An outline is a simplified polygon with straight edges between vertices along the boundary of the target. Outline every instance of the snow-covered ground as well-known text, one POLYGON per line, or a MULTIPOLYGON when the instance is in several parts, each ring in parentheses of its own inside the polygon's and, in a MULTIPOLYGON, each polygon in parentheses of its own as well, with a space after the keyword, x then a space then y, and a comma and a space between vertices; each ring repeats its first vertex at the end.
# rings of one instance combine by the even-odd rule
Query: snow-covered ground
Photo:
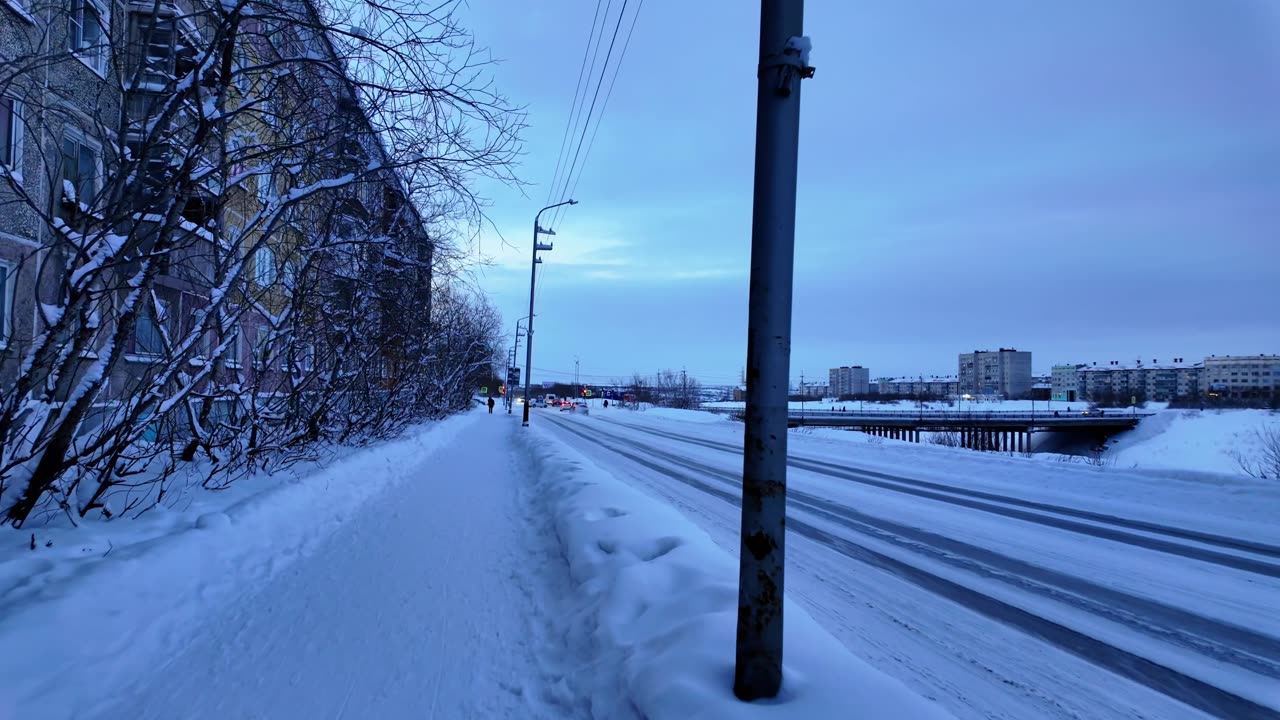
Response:
POLYGON ((853 697, 863 718, 943 718, 947 714, 849 653, 794 603, 787 603, 784 693, 771 702, 745 705, 731 695, 737 603, 737 562, 703 531, 663 501, 650 497, 599 468, 587 456, 566 447, 537 417, 534 436, 522 432, 518 439, 536 456, 534 489, 554 521, 579 592, 570 603, 575 627, 591 632, 595 659, 584 672, 594 717, 647 719, 720 718, 783 718, 801 720, 844 716, 853 697))
MULTIPOLYGON (((1272 611, 1280 597, 1279 486, 1245 477, 1188 475, 1083 466, 891 441, 873 442, 856 433, 799 432, 790 435, 792 461, 789 518, 788 593, 852 652, 963 718, 1277 717, 1280 694, 1280 624, 1272 611)), ((547 418, 562 440, 578 447, 618 476, 677 507, 731 553, 737 546, 738 511, 733 502, 740 476, 741 425, 731 421, 693 423, 649 413, 619 411, 547 418)))
POLYGON ((1109 447, 1116 465, 1122 467, 1173 469, 1214 473, 1237 474, 1243 473, 1236 456, 1241 453, 1250 454, 1258 451, 1257 429, 1267 425, 1280 427, 1280 413, 1265 410, 1245 409, 1225 409, 1193 410, 1163 409, 1142 421, 1138 428, 1117 436, 1109 447))
MULTIPOLYGON (((1257 452, 1259 443, 1256 430, 1268 425, 1280 427, 1280 412, 1257 409, 1168 409, 1165 403, 1149 403, 1140 412, 1147 414, 1136 429, 1118 434, 1113 438, 1103 459, 1106 464, 1131 469, 1152 469, 1235 475, 1244 474, 1237 457, 1257 452)), ((1084 409, 1086 404, 1020 400, 971 403, 950 407, 943 403, 926 403, 926 409, 945 411, 1019 411, 1048 410, 1084 409)), ((891 403, 864 404, 864 409, 877 411, 914 410, 919 406, 910 400, 891 403)), ((854 409, 858 407, 857 401, 821 401, 805 403, 804 407, 810 410, 839 408, 854 409)), ((1054 452, 1035 458, 1049 462, 1071 462, 1054 452)), ((831 438, 838 438, 847 432, 838 430, 809 431, 831 438)), ((742 407, 742 403, 721 402, 705 404, 707 408, 742 407)), ((681 419, 704 422, 714 422, 710 418, 689 416, 681 419)), ((863 442, 861 434, 854 434, 849 440, 863 442)), ((1036 446, 1039 453, 1040 441, 1053 438, 1038 436, 1036 446)), ((801 403, 791 402, 791 408, 800 409, 801 403)))
MULTIPOLYGON (((476 411, 292 476, 253 479, 224 494, 193 496, 189 507, 138 520, 41 533, 35 550, 15 531, 0 536, 0 720, 81 718, 618 718, 809 718, 842 716, 852 703, 873 717, 945 718, 944 711, 856 657, 790 602, 784 692, 773 701, 745 706, 731 694, 737 563, 705 533, 664 503, 629 487, 549 434, 551 411, 539 411, 533 430, 521 430, 517 417, 476 411)), ((650 419, 674 422, 680 414, 656 412, 650 419)))

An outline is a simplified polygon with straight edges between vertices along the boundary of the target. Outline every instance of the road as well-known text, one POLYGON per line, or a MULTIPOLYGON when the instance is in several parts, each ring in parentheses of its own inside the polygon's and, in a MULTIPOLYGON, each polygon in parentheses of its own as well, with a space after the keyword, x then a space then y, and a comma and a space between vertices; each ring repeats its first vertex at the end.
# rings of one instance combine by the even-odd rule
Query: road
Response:
MULTIPOLYGON (((856 464, 858 445, 834 454, 793 433, 788 498, 788 592, 854 652, 964 718, 1280 718, 1280 625, 1271 609, 1280 601, 1280 545, 1270 538, 1242 537, 1210 524, 1171 523, 1159 515, 1100 511, 1098 503, 1064 503, 1038 492, 992 492, 979 482, 949 481, 911 467, 909 455, 896 471, 856 464)), ((541 412, 554 434, 625 480, 677 506, 731 553, 737 552, 740 425, 644 421, 637 414, 597 412, 588 417, 541 412)), ((1031 472, 1032 465, 984 458, 982 466, 960 467, 957 474, 1031 472)))

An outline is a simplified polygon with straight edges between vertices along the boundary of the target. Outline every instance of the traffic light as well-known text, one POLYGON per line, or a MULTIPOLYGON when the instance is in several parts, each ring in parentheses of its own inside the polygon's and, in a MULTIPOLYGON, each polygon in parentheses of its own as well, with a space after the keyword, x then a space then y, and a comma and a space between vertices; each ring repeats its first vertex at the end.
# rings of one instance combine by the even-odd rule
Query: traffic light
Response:
POLYGON ((499 394, 501 395, 505 395, 506 393, 506 385, 505 384, 499 386, 499 394))

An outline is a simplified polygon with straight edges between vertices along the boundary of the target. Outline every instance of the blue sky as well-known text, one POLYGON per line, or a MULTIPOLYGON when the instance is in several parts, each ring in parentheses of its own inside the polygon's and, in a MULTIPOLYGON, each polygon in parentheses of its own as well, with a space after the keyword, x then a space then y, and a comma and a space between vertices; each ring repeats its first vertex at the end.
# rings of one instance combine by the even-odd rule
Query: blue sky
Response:
MULTIPOLYGON (((879 375, 954 373, 958 352, 1003 346, 1032 350, 1037 371, 1058 363, 1280 352, 1280 5, 1267 0, 1082 0, 1070 3, 808 0, 805 20, 817 73, 803 88, 792 375, 824 378, 828 367, 861 363, 879 375)), ((590 381, 682 366, 708 383, 734 383, 745 359, 758 17, 756 2, 646 0, 575 196, 582 203, 559 217, 555 247, 539 270, 534 380, 561 379, 578 360, 590 381)), ((547 197, 595 4, 589 0, 501 3, 476 0, 462 10, 462 20, 497 58, 496 84, 530 114, 519 188, 484 183, 494 226, 482 238, 481 251, 493 262, 477 278, 512 326, 527 310, 532 218, 547 197)))

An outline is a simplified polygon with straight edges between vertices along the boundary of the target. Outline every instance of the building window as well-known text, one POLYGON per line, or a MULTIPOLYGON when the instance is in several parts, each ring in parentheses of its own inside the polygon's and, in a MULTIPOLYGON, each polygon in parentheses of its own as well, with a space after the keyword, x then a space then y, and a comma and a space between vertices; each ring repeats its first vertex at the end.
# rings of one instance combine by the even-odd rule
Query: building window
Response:
POLYGON ((294 260, 290 260, 285 263, 284 267, 283 278, 285 287, 291 290, 297 287, 300 275, 300 268, 298 262, 294 260))
POLYGON ((0 347, 7 347, 11 334, 12 284, 13 266, 7 263, 0 262, 0 347))
POLYGON ((21 173, 23 128, 22 115, 22 103, 14 98, 6 96, 0 96, 0 164, 14 172, 21 173))
POLYGON ((225 363, 233 367, 239 367, 240 357, 240 331, 238 323, 230 329, 229 334, 230 340, 223 355, 223 359, 225 363))
POLYGON ((270 204, 274 192, 272 186, 272 178, 269 170, 265 170, 257 175, 256 180, 256 195, 259 203, 265 207, 270 204))
POLYGON ((254 270, 255 280, 259 286, 265 287, 274 283, 276 276, 275 256, 273 251, 267 247, 261 247, 255 252, 254 261, 254 270))
POLYGON ((171 82, 175 69, 175 33, 173 18, 157 17, 148 13, 134 13, 131 31, 134 46, 141 48, 143 52, 140 85, 143 89, 155 92, 163 91, 171 82))
POLYGON ((256 332, 255 337, 254 362, 254 366, 259 369, 264 371, 269 369, 269 333, 266 327, 259 327, 256 332))
POLYGON ((109 11, 97 0, 71 0, 68 31, 68 50, 74 53, 99 73, 105 73, 107 56, 107 44, 109 36, 109 11))
POLYGON ((156 299, 152 306, 138 315, 135 322, 135 350, 136 354, 158 356, 164 353, 163 325, 167 320, 169 313, 170 305, 167 301, 156 299))
POLYGON ((78 137, 68 135, 64 136, 62 152, 62 170, 63 192, 66 199, 87 207, 91 205, 96 195, 100 163, 100 146, 78 137))
POLYGON ((202 360, 206 359, 209 354, 209 335, 201 329, 207 326, 202 315, 207 307, 207 299, 188 293, 183 293, 182 300, 186 315, 186 326, 182 331, 187 334, 200 332, 194 344, 194 356, 202 360))

